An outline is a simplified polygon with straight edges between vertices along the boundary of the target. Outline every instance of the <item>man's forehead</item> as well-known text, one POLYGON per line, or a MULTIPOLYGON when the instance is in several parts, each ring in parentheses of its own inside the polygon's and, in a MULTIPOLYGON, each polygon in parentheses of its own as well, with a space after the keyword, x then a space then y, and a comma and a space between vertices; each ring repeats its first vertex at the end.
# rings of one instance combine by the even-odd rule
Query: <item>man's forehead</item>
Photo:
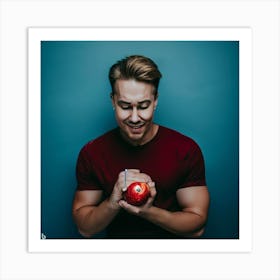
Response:
POLYGON ((138 92, 140 93, 134 92, 133 93, 127 92, 117 92, 115 93, 115 97, 118 101, 129 102, 138 102, 136 103, 147 101, 152 101, 153 99, 153 94, 152 94, 145 92, 138 92))
POLYGON ((151 99, 147 99, 136 101, 128 101, 120 99, 118 99, 117 102, 121 104, 129 104, 136 103, 138 104, 149 103, 153 101, 151 99))
POLYGON ((118 80, 115 85, 115 100, 120 101, 118 100, 130 103, 138 103, 143 102, 147 100, 149 101, 153 101, 154 99, 154 87, 150 84, 133 80, 118 80))
POLYGON ((113 96, 115 96, 115 100, 119 102, 130 103, 141 103, 150 101, 154 100, 154 96, 151 94, 147 94, 141 93, 137 94, 133 93, 134 94, 124 93, 117 93, 113 96))

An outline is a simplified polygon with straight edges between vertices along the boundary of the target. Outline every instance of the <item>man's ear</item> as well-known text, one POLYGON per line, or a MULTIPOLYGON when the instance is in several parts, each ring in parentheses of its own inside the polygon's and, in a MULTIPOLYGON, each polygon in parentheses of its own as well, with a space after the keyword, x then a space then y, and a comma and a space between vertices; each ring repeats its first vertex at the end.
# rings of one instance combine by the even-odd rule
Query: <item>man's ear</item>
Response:
POLYGON ((110 96, 113 108, 115 108, 114 94, 112 93, 111 92, 110 96))
MULTIPOLYGON (((154 102, 156 108, 158 104, 158 99, 159 93, 157 92, 154 96, 154 102)), ((154 107, 154 109, 155 109, 155 108, 154 107)))

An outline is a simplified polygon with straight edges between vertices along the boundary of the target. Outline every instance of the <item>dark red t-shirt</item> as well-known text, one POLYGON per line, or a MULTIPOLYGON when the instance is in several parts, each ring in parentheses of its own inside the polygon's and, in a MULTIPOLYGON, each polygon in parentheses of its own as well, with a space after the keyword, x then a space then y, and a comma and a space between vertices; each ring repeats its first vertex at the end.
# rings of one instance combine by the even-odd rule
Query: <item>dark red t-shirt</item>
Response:
MULTIPOLYGON (((120 134, 119 128, 113 129, 102 136, 86 144, 80 152, 78 159, 76 172, 78 184, 77 190, 103 190, 104 198, 109 197, 120 172, 127 168, 139 169, 140 171, 149 175, 155 183, 157 194, 154 203, 155 206, 172 211, 176 211, 180 210, 176 198, 176 191, 180 188, 206 185, 204 161, 200 148, 192 139, 166 127, 160 126, 156 135, 150 142, 140 146, 133 146, 124 140, 120 134)), ((122 209, 107 229, 108 238, 176 238, 176 236, 145 220, 130 214, 122 209)))

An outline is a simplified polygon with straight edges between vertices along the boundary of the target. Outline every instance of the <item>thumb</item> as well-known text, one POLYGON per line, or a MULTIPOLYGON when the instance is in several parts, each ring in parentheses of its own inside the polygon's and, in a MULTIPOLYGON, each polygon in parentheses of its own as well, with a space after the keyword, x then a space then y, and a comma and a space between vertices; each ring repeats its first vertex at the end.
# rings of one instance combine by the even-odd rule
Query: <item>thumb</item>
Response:
POLYGON ((148 184, 150 189, 150 193, 151 197, 155 197, 156 193, 155 183, 153 182, 149 182, 148 184))

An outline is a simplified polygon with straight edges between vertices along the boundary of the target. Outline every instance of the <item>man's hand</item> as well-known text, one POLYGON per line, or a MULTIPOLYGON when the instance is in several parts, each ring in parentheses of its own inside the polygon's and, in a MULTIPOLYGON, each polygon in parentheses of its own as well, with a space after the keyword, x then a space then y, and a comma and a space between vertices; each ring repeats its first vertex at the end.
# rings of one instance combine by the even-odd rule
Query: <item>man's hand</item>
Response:
POLYGON ((122 199, 119 203, 121 207, 130 213, 141 217, 159 226, 168 231, 183 237, 198 237, 202 235, 207 218, 207 214, 209 205, 209 194, 206 186, 192 186, 178 189, 176 194, 179 205, 182 209, 179 211, 171 212, 153 205, 156 193, 155 187, 150 182, 151 196, 145 204, 139 207, 130 205, 122 199))
POLYGON ((141 206, 136 206, 129 204, 124 200, 120 200, 119 203, 120 207, 121 207, 128 212, 135 215, 140 216, 145 213, 147 213, 152 206, 156 195, 156 191, 155 184, 154 182, 148 182, 148 183, 150 190, 150 196, 145 204, 141 206))
POLYGON ((144 173, 139 172, 141 171, 137 169, 128 169, 125 171, 123 171, 119 173, 118 179, 114 186, 112 193, 109 199, 110 204, 112 208, 117 209, 121 207, 119 203, 121 199, 122 200, 123 196, 123 192, 126 191, 127 187, 132 183, 136 181, 146 182, 147 183, 152 182, 151 177, 144 173))

